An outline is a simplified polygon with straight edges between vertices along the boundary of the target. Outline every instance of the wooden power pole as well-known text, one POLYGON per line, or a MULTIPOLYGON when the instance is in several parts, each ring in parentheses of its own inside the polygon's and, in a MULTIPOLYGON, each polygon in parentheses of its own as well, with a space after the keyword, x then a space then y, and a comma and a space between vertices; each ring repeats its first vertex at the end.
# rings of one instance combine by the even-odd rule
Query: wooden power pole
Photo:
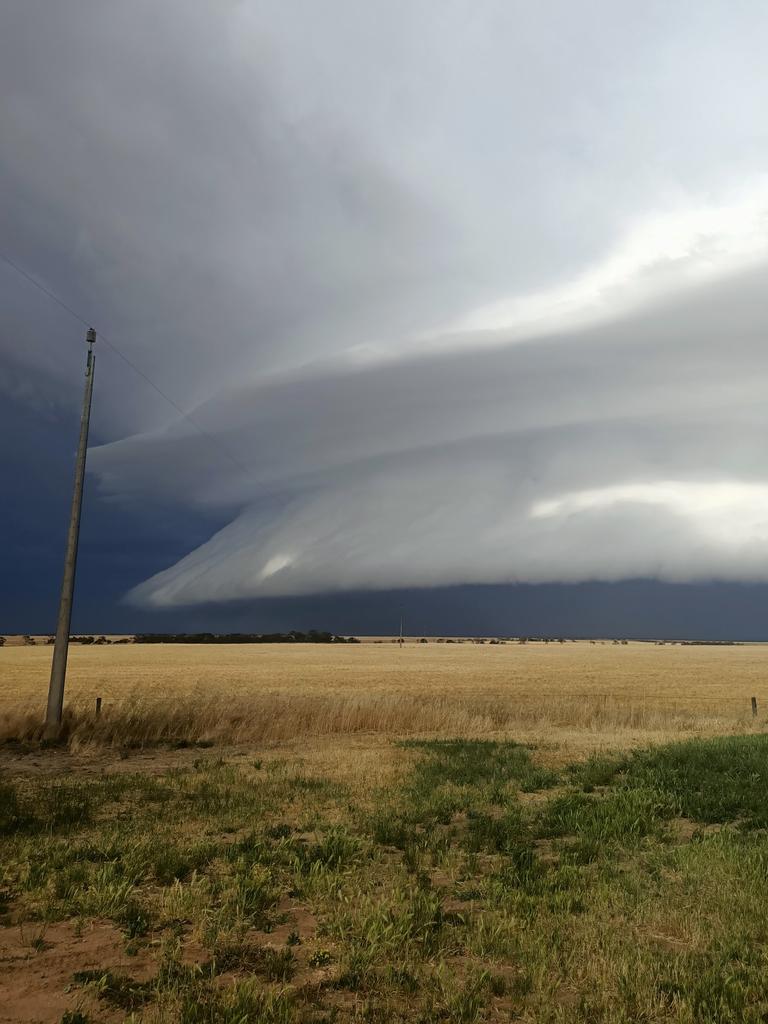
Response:
POLYGON ((62 721, 65 681, 79 535, 80 521, 95 365, 95 356, 93 348, 96 338, 96 331, 90 327, 85 338, 88 345, 85 379, 85 384, 75 471, 74 485, 66 547, 57 625, 49 689, 46 719, 46 727, 51 734, 57 732, 62 721))

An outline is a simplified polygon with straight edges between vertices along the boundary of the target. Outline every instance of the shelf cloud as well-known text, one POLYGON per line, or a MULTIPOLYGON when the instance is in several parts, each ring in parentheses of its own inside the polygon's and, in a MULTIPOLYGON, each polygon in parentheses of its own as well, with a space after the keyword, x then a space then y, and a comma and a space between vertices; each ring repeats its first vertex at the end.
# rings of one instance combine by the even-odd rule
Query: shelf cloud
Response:
POLYGON ((484 344, 482 334, 465 336, 462 348, 325 369, 318 366, 223 394, 195 410, 195 419, 237 455, 237 465, 221 458, 217 478, 199 472, 202 440, 192 428, 122 440, 93 452, 93 463, 108 491, 126 496, 151 495, 232 509, 232 521, 205 544, 137 589, 133 598, 156 606, 349 589, 522 581, 533 582, 653 576, 664 580, 768 579, 768 461, 763 440, 768 426, 763 384, 768 377, 768 353, 762 339, 768 317, 762 306, 765 266, 682 292, 622 319, 526 342, 484 344))

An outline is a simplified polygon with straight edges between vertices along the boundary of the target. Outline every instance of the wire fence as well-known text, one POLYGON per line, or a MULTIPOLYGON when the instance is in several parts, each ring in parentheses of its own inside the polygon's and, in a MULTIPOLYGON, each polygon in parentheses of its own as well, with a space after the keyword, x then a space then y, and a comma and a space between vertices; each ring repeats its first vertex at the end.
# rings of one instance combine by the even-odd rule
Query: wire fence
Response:
MULTIPOLYGON (((665 704, 685 706, 708 705, 726 705, 735 708, 743 706, 750 710, 753 699, 759 707, 768 707, 768 695, 756 696, 720 696, 694 693, 682 695, 663 693, 648 693, 630 694, 618 692, 572 691, 539 690, 528 692, 516 690, 507 695, 500 689, 485 693, 445 689, 420 695, 425 702, 431 699, 464 701, 475 700, 479 703, 492 701, 546 703, 550 701, 584 701, 641 705, 656 705, 665 704)), ((227 701, 313 699, 327 701, 357 699, 384 699, 407 695, 380 689, 331 691, 323 693, 314 689, 301 692, 299 683, 295 692, 286 688, 248 691, 219 689, 208 692, 198 689, 186 691, 177 689, 171 694, 160 696, 142 691, 128 694, 112 694, 107 690, 80 691, 67 697, 66 703, 80 705, 102 700, 104 704, 177 705, 184 702, 204 702, 227 701)), ((0 692, 0 707, 15 707, 32 706, 47 699, 47 689, 38 694, 23 696, 6 696, 0 692)))

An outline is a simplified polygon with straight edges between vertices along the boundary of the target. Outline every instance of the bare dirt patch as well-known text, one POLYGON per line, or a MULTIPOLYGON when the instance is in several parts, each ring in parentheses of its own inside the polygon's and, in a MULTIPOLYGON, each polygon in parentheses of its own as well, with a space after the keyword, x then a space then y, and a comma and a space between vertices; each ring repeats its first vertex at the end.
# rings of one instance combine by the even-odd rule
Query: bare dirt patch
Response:
POLYGON ((86 970, 108 970, 128 974, 139 980, 147 979, 155 970, 153 962, 145 955, 128 956, 125 950, 125 938, 111 922, 95 921, 80 925, 71 921, 46 926, 34 923, 0 928, 0 1022, 6 1024, 31 1024, 59 1022, 65 1011, 86 1010, 93 1019, 107 1021, 115 1017, 90 993, 72 984, 75 972, 86 970))

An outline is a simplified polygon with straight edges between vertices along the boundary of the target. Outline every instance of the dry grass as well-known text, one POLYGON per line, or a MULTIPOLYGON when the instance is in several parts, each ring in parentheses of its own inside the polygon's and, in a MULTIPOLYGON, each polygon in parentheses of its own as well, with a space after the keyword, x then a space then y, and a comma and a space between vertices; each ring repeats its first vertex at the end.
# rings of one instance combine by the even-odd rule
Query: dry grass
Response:
MULTIPOLYGON (((112 746, 141 746, 162 743, 273 743, 309 736, 376 734, 391 736, 478 736, 528 732, 532 728, 581 729, 599 733, 628 730, 644 732, 723 732, 748 726, 744 715, 703 714, 691 709, 648 708, 614 701, 555 698, 545 704, 492 701, 473 702, 464 698, 436 697, 427 702, 418 697, 381 695, 361 698, 274 695, 245 697, 235 703, 223 697, 183 702, 134 699, 116 703, 97 716, 90 707, 70 707, 66 711, 63 736, 75 748, 93 743, 112 746)), ((43 739, 41 715, 14 710, 0 713, 0 740, 43 739)))
MULTIPOLYGON (((588 734, 597 741, 626 745, 684 732, 710 734, 753 728, 749 697, 768 698, 768 646, 698 647, 570 643, 489 646, 416 644, 400 649, 390 644, 335 647, 310 645, 230 646, 142 645, 71 648, 65 733, 72 747, 149 745, 161 742, 272 743, 311 737, 360 734, 474 736, 509 734, 544 737, 560 742, 570 734, 588 734), (95 696, 104 698, 101 717, 94 714, 95 696)), ((0 740, 39 738, 51 653, 50 647, 0 648, 0 740)))

